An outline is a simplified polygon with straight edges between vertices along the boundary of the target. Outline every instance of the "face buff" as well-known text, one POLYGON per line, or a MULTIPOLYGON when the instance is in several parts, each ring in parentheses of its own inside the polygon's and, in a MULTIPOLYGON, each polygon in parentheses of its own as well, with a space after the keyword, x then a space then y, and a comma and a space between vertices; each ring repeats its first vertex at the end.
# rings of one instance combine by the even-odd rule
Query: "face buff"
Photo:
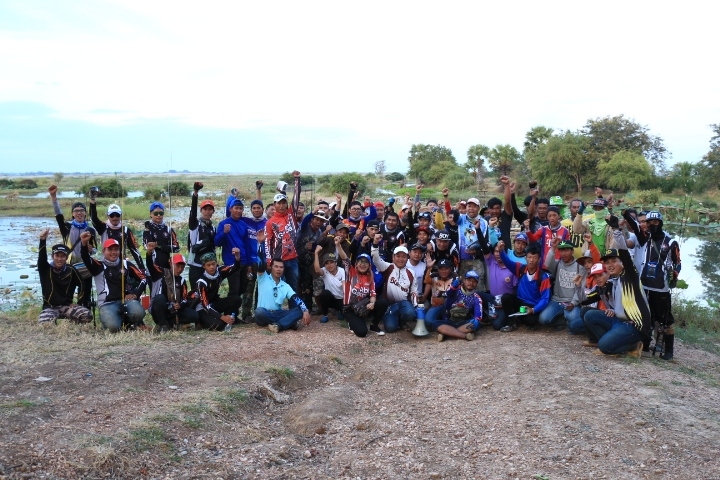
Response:
POLYGON ((592 234, 596 236, 600 236, 605 235, 606 228, 607 224, 606 225, 605 217, 610 214, 606 209, 598 211, 594 211, 594 220, 595 220, 592 224, 592 234))

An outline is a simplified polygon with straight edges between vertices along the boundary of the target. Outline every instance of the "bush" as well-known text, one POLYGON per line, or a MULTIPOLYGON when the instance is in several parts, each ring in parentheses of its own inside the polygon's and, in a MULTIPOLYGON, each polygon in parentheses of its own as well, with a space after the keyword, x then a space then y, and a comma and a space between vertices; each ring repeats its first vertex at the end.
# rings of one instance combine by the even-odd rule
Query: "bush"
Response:
POLYGON ((24 179, 12 183, 13 188, 20 189, 26 189, 24 190, 34 189, 38 187, 37 183, 34 180, 30 179, 24 179))
MULTIPOLYGON (((290 188, 294 185, 294 178, 291 172, 286 172, 281 175, 280 180, 281 180, 287 183, 290 188)), ((300 177, 300 182, 301 186, 310 185, 314 184, 314 177, 311 175, 307 175, 303 176, 302 173, 300 177)))
POLYGON ((117 179, 103 179, 93 184, 85 186, 85 191, 81 190, 74 192, 78 195, 88 195, 92 185, 98 187, 99 191, 97 195, 98 198, 122 198, 126 197, 128 192, 117 179))
POLYGON ((9 179, 3 178, 4 179, 0 179, 0 188, 12 188, 13 182, 13 181, 9 179))
POLYGON ((470 188, 476 183, 472 176, 468 172, 461 168, 457 168, 447 173, 443 179, 443 184, 448 188, 452 190, 465 190, 470 188))
POLYGON ((148 187, 144 192, 144 199, 149 200, 159 201, 162 197, 166 195, 166 191, 159 187, 148 187))
POLYGON ((358 190, 361 195, 364 194, 367 188, 367 181, 363 174, 355 172, 350 172, 346 173, 333 175, 325 175, 318 178, 318 182, 321 178, 324 180, 323 184, 332 192, 338 192, 345 198, 350 188, 350 183, 354 181, 358 184, 358 190))
POLYGON ((387 181, 393 182, 397 182, 402 181, 406 178, 405 177, 404 175, 398 172, 392 172, 384 176, 387 181))
POLYGON ((191 187, 187 184, 183 182, 180 181, 176 182, 170 182, 168 189, 171 196, 189 196, 191 192, 191 187))
POLYGON ((653 189, 651 190, 642 190, 635 193, 634 198, 635 202, 640 206, 646 207, 655 206, 659 201, 661 194, 660 189, 653 189))

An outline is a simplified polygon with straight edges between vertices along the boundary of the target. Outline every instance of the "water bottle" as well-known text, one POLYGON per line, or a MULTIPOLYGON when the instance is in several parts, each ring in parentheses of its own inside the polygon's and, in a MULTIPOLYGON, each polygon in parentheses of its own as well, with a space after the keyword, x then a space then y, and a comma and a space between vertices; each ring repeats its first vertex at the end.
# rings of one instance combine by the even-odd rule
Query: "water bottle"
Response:
POLYGON ((497 318, 496 309, 494 304, 490 303, 489 307, 488 308, 489 317, 492 319, 496 319, 497 318))
POLYGON ((229 332, 232 330, 234 323, 236 319, 236 315, 234 312, 231 314, 232 320, 233 318, 233 323, 226 324, 225 329, 224 327, 224 332, 229 332))

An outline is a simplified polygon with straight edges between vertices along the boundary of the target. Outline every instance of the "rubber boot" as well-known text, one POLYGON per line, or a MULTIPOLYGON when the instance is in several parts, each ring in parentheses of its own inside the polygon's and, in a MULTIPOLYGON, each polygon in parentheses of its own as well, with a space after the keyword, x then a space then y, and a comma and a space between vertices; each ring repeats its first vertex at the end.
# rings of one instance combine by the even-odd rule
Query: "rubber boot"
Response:
POLYGON ((664 339, 664 355, 661 356, 662 359, 667 360, 672 360, 674 351, 674 334, 665 334, 664 339))

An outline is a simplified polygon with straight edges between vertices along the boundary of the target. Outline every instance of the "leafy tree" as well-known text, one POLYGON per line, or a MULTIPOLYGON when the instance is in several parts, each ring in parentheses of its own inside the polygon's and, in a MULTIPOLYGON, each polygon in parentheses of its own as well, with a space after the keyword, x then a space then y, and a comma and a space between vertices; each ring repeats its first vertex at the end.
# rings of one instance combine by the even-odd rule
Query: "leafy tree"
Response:
POLYGON ((58 186, 63 179, 65 175, 61 172, 57 172, 53 174, 53 183, 58 186))
POLYGON ((479 178, 482 179, 486 173, 485 163, 489 161, 490 153, 490 149, 487 145, 479 144, 469 147, 467 154, 467 161, 463 166, 467 171, 471 172, 473 179, 477 182, 479 178))
POLYGON ((393 182, 397 182, 401 181, 405 179, 404 175, 398 172, 392 172, 389 174, 385 175, 385 180, 393 182))
POLYGON ((548 142, 548 141, 552 136, 554 129, 542 126, 537 126, 528 131, 525 136, 524 149, 523 153, 526 156, 535 152, 548 142))
POLYGON ((672 177, 676 185, 683 189, 687 194, 695 193, 697 169, 697 165, 689 162, 681 162, 674 165, 672 169, 672 177))
POLYGON ((324 182, 331 192, 336 192, 342 194, 344 199, 349 191, 351 182, 356 182, 358 185, 358 191, 362 193, 367 190, 367 179, 363 174, 355 172, 349 172, 345 173, 333 175, 328 175, 328 181, 324 182))
MULTIPOLYGON (((294 178, 291 172, 286 172, 281 175, 280 180, 285 182, 290 186, 294 186, 294 178)), ((314 181, 314 175, 304 175, 306 176, 301 175, 300 182, 301 186, 312 185, 314 181)))
POLYGON ((171 196, 189 196, 191 191, 190 186, 186 183, 179 181, 177 182, 171 182, 168 187, 168 190, 171 196))
POLYGON ((507 145, 497 145, 489 151, 489 163, 494 173, 499 174, 497 175, 509 174, 517 169, 522 163, 522 155, 515 147, 505 144, 507 145))
MULTIPOLYGON (((98 197, 103 198, 117 198, 126 197, 128 192, 121 184, 117 179, 113 178, 114 179, 103 179, 99 181, 96 185, 99 189, 98 197)), ((81 194, 87 194, 87 192, 78 192, 81 194)))
POLYGON ((471 189, 474 185, 475 181, 472 176, 469 175, 464 167, 456 167, 450 171, 447 172, 442 182, 444 186, 454 191, 471 189))
POLYGON ((710 149, 707 154, 704 155, 699 165, 699 171, 702 176, 709 185, 716 188, 720 186, 720 123, 710 125, 714 133, 710 140, 710 149))
POLYGON ((600 174, 600 178, 605 182, 608 187, 626 191, 637 189, 640 184, 648 178, 652 176, 652 167, 643 155, 639 153, 631 151, 620 151, 613 155, 609 161, 598 165, 598 170, 600 174))
POLYGON ((450 149, 440 145, 435 146, 422 144, 416 144, 411 147, 408 159, 410 166, 407 176, 418 179, 419 182, 439 182, 449 169, 457 165, 457 162, 450 149), (431 172, 434 167, 438 167, 431 172), (444 168, 444 172, 440 170, 444 168))
POLYGON ((581 131, 589 139, 588 154, 591 158, 592 163, 598 165, 608 162, 618 152, 627 151, 642 155, 652 163, 653 168, 657 174, 665 174, 667 169, 664 161, 669 157, 669 153, 665 147, 662 138, 649 134, 649 128, 619 114, 618 116, 593 119, 589 119, 581 131))
POLYGON ((34 189, 38 187, 37 183, 34 180, 30 179, 21 179, 23 180, 15 181, 12 183, 12 187, 16 189, 34 189))
POLYGON ((565 189, 561 187, 563 183, 567 183, 570 178, 577 192, 581 192, 586 176, 593 177, 594 169, 586 152, 587 144, 587 138, 577 133, 567 131, 550 138, 544 147, 545 161, 555 170, 541 184, 545 190, 551 189, 560 192, 565 189), (556 188, 550 188, 552 182, 556 188))

